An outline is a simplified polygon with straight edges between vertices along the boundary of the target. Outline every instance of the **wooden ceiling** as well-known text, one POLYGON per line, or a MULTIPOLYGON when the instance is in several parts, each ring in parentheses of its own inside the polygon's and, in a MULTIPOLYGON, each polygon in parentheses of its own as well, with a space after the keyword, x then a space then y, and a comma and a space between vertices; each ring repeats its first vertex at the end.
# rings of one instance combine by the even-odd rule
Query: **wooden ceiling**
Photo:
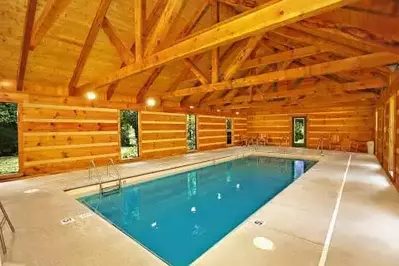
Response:
POLYGON ((13 89, 36 94, 64 96, 84 96, 85 92, 95 90, 102 99, 143 103, 147 97, 158 97, 165 105, 186 107, 191 106, 204 109, 249 110, 270 110, 297 107, 314 107, 352 105, 373 105, 378 101, 383 90, 389 86, 393 76, 391 68, 399 62, 399 0, 366 0, 362 1, 344 0, 272 0, 77 0, 3 0, 0 9, 0 35, 2 45, 0 51, 0 78, 4 84, 9 81, 13 89))

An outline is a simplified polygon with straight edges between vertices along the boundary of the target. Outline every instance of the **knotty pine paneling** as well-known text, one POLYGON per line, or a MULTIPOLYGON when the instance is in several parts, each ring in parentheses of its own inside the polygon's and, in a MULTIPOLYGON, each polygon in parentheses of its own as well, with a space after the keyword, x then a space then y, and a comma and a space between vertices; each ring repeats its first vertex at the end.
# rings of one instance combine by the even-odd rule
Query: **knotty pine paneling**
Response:
POLYGON ((268 141, 269 145, 279 145, 283 137, 291 137, 291 116, 286 114, 256 114, 248 116, 248 136, 258 136, 263 135, 268 141))
POLYGON ((245 117, 234 117, 232 121, 233 121, 233 142, 236 146, 238 144, 241 138, 242 137, 246 137, 248 133, 248 125, 247 118, 245 117))
POLYGON ((197 125, 198 129, 198 150, 207 150, 220 148, 228 146, 227 145, 226 121, 226 117, 215 116, 203 115, 198 115, 197 125))
POLYGON ((141 133, 141 139, 139 139, 141 147, 140 154, 142 158, 157 158, 180 154, 184 154, 187 150, 186 135, 186 114, 142 111, 141 114, 139 130, 141 133))
POLYGON ((21 156, 23 164, 22 172, 26 175, 31 175, 62 172, 74 169, 86 168, 90 160, 94 159, 98 165, 102 165, 106 163, 109 157, 116 161, 120 158, 118 124, 119 114, 117 109, 100 108, 77 106, 55 105, 28 103, 21 103, 21 109, 22 111, 19 128, 22 136, 22 143, 21 156))
POLYGON ((377 128, 376 133, 377 131, 376 142, 376 147, 375 152, 377 157, 380 162, 382 162, 383 158, 383 141, 384 137, 383 132, 384 125, 383 127, 384 121, 384 108, 382 107, 380 108, 378 108, 376 112, 377 118, 377 128))
POLYGON ((331 135, 335 134, 339 135, 344 149, 349 147, 351 141, 355 141, 359 143, 359 152, 367 152, 366 142, 374 139, 374 112, 372 108, 355 109, 351 108, 340 108, 339 110, 317 111, 309 113, 276 114, 260 113, 252 114, 248 116, 248 135, 257 136, 262 134, 268 138, 270 145, 279 145, 282 137, 289 137, 291 145, 292 117, 297 116, 307 116, 307 144, 308 148, 317 148, 319 138, 323 137, 325 139, 324 148, 328 149, 328 140, 331 135))

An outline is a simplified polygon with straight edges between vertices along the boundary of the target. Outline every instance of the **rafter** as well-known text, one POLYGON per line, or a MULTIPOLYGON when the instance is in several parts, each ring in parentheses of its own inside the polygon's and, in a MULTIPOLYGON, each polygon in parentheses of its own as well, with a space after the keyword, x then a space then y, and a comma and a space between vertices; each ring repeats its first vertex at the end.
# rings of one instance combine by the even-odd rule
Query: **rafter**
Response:
POLYGON ((247 11, 253 8, 257 5, 257 2, 254 0, 217 0, 222 3, 230 6, 239 10, 240 11, 247 11))
POLYGON ((347 30, 344 26, 343 28, 338 25, 319 20, 314 19, 312 18, 311 20, 303 21, 296 25, 296 27, 301 29, 301 30, 322 38, 332 39, 341 44, 361 50, 369 53, 376 52, 387 51, 399 54, 399 45, 394 43, 395 41, 390 42, 378 39, 371 33, 366 34, 363 30, 360 35, 360 29, 351 29, 351 31, 347 30))
POLYGON ((173 23, 180 11, 183 5, 184 1, 178 0, 168 0, 167 4, 164 11, 159 19, 157 25, 148 40, 144 56, 146 58, 152 55, 160 46, 170 29, 173 23))
POLYGON ((281 71, 271 72, 260 75, 242 78, 231 81, 226 81, 213 84, 178 90, 163 96, 164 100, 178 96, 183 96, 214 91, 229 90, 236 88, 258 85, 266 83, 270 83, 278 81, 290 80, 340 72, 373 67, 395 63, 399 60, 399 56, 391 53, 378 53, 350 58, 303 67, 290 69, 281 71))
POLYGON ((146 5, 146 0, 134 0, 134 6, 135 12, 134 10, 135 30, 135 42, 136 62, 141 63, 143 59, 143 39, 142 41, 143 35, 143 24, 145 19, 146 5))
POLYGON ((295 89, 289 89, 277 92, 271 92, 264 94, 258 94, 251 96, 252 95, 247 96, 245 95, 236 97, 230 100, 224 99, 219 99, 211 101, 204 103, 207 105, 222 105, 232 103, 242 103, 250 101, 257 102, 279 98, 294 97, 306 95, 320 94, 327 95, 334 93, 354 92, 359 91, 366 89, 373 88, 380 88, 386 85, 385 83, 378 79, 371 79, 369 80, 365 80, 340 84, 330 81, 323 81, 317 82, 313 84, 307 84, 299 86, 295 89))
POLYGON ((32 32, 37 4, 37 0, 28 0, 24 28, 24 34, 22 39, 21 52, 20 59, 18 67, 16 80, 17 82, 17 90, 22 92, 24 85, 24 81, 29 52, 29 48, 32 32))
POLYGON ((101 0, 100 4, 98 8, 90 29, 83 46, 75 68, 71 79, 69 83, 69 95, 75 95, 75 88, 77 85, 84 68, 93 45, 96 39, 98 33, 100 29, 105 16, 111 2, 111 0, 101 0))
POLYGON ((306 47, 300 48, 270 55, 259 58, 248 60, 241 65, 241 70, 253 68, 280 62, 290 60, 294 60, 328 51, 328 49, 324 49, 314 46, 308 46, 306 47))
POLYGON ((30 49, 33 50, 40 42, 52 25, 59 17, 70 3, 73 0, 47 0, 42 12, 35 22, 33 28, 32 36, 30 42, 30 49))
MULTIPOLYGON (((355 0, 334 0, 324 1, 304 0, 300 1, 292 0, 284 0, 271 4, 266 4, 255 9, 239 15, 232 19, 222 22, 183 41, 159 52, 145 59, 142 64, 133 64, 119 70, 80 87, 79 92, 81 93, 89 89, 94 89, 111 83, 148 69, 156 67, 206 51, 215 48, 224 44, 238 40, 299 21, 305 18, 313 16, 353 2, 355 0)), ((148 43, 155 43, 153 41, 148 43)))
POLYGON ((202 84, 206 84, 210 83, 208 79, 204 73, 189 59, 184 59, 183 61, 185 64, 192 72, 202 84))
MULTIPOLYGON (((165 7, 166 5, 166 0, 157 0, 154 7, 153 8, 145 23, 142 25, 143 29, 143 33, 142 38, 143 44, 147 35, 153 28, 158 18, 165 7)), ((119 84, 119 80, 115 82, 111 83, 107 90, 107 99, 110 100, 119 84)), ((134 42, 131 47, 131 51, 135 50, 135 42, 134 42)), ((128 65, 123 62, 120 68, 122 68, 128 65)), ((145 8, 147 6, 143 5, 142 4, 142 8, 145 8)))
MULTIPOLYGON (((188 23, 185 27, 180 33, 178 38, 183 38, 190 34, 206 12, 209 6, 209 3, 205 3, 199 7, 193 20, 188 22, 188 23)), ((152 85, 156 80, 162 71, 163 67, 160 67, 161 71, 158 70, 158 68, 155 69, 148 79, 145 84, 140 90, 139 95, 142 90, 146 92, 146 94, 152 85)), ((177 87, 178 84, 174 85, 176 83, 173 83, 172 86, 176 86, 177 87)), ((200 60, 199 59, 199 57, 198 60, 194 60, 196 61, 200 60)), ((189 71, 191 71, 190 68, 189 71)))
POLYGON ((117 31, 111 23, 107 18, 108 17, 104 17, 104 19, 102 23, 102 28, 103 30, 106 34, 111 43, 115 48, 122 61, 126 64, 129 64, 134 62, 135 58, 134 54, 126 46, 122 41, 118 35, 117 31))
MULTIPOLYGON (((211 55, 212 75, 212 83, 218 82, 220 73, 219 72, 220 65, 219 64, 219 48, 215 48, 211 51, 211 55)), ((211 3, 211 15, 213 24, 214 24, 218 23, 220 18, 219 15, 219 2, 216 0, 212 0, 211 3)))
POLYGON ((147 80, 145 84, 139 91, 136 97, 136 102, 138 103, 142 103, 146 94, 150 88, 151 86, 159 75, 160 73, 163 69, 163 67, 158 67, 160 68, 157 68, 153 71, 152 72, 150 76, 147 80))
POLYGON ((370 46, 373 50, 375 52, 383 50, 398 53, 399 49, 397 42, 399 39, 399 33, 396 26, 399 24, 399 16, 389 16, 385 15, 361 12, 349 9, 340 9, 322 15, 313 20, 320 29, 330 31, 344 39, 349 39, 363 43, 364 46, 370 46), (327 23, 323 21, 329 21, 327 23))
POLYGON ((248 58, 257 45, 259 41, 262 37, 262 35, 258 35, 258 36, 251 37, 247 42, 246 46, 239 52, 232 62, 229 67, 226 71, 224 75, 224 80, 228 80, 232 79, 241 66, 248 58))
POLYGON ((191 34, 193 30, 201 19, 209 9, 210 5, 208 1, 203 1, 205 2, 202 2, 190 21, 184 28, 179 35, 177 41, 179 41, 184 38, 191 34))
MULTIPOLYGON (((327 95, 321 96, 314 94, 309 94, 303 99, 295 102, 289 101, 274 102, 270 102, 254 104, 244 104, 230 105, 224 108, 225 110, 229 110, 261 108, 272 108, 288 106, 295 107, 303 106, 310 107, 316 102, 320 104, 320 103, 324 105, 324 103, 330 104, 333 103, 340 103, 360 101, 367 100, 376 100, 377 96, 372 93, 362 93, 360 94, 355 94, 333 95, 327 95)), ((319 104, 315 106, 320 106, 319 104)))

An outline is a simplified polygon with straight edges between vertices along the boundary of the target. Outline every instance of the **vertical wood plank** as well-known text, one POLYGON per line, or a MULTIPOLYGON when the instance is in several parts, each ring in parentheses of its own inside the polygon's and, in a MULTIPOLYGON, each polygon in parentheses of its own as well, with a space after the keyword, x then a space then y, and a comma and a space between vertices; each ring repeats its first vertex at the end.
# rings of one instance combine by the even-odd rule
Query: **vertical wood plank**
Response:
POLYGON ((29 52, 30 44, 34 22, 37 4, 37 0, 27 0, 27 8, 26 12, 24 30, 24 34, 22 40, 20 60, 19 63, 16 80, 17 80, 17 90, 22 92, 24 85, 24 81, 29 52))
POLYGON ((134 0, 134 5, 135 11, 134 15, 135 23, 135 41, 136 61, 137 63, 141 63, 143 58, 143 44, 142 40, 143 32, 143 25, 145 13, 146 12, 145 7, 145 0, 134 0))

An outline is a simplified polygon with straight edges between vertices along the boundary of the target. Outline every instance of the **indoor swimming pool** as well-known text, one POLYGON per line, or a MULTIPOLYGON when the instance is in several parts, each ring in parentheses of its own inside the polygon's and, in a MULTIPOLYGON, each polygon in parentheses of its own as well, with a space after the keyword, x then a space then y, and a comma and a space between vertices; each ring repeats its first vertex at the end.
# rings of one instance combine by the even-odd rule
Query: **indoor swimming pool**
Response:
POLYGON ((251 156, 174 175, 147 182, 124 187, 120 192, 106 196, 98 194, 88 196, 78 199, 127 235, 134 239, 167 263, 173 265, 189 265, 205 252, 261 207, 313 166, 316 161, 251 156))

